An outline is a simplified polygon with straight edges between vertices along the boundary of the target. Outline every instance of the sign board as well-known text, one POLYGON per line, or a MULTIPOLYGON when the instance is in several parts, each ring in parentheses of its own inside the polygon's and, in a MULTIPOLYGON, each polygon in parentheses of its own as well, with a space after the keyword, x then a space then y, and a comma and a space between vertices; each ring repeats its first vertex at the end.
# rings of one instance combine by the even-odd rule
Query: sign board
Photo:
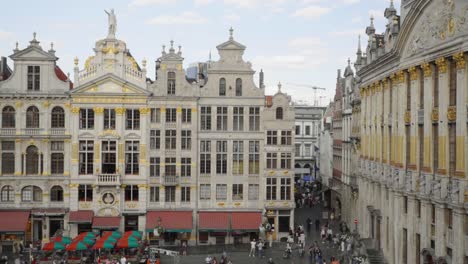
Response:
POLYGON ((303 176, 304 183, 305 182, 310 182, 311 180, 311 176, 310 175, 307 175, 303 176))

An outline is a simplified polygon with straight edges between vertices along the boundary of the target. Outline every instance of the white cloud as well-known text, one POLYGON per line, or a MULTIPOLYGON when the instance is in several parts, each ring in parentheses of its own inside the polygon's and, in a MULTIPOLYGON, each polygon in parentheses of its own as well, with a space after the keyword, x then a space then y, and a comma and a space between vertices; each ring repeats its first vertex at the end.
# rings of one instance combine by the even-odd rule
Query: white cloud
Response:
POLYGON ((330 35, 333 36, 341 37, 346 36, 353 37, 351 36, 356 36, 356 38, 359 34, 363 35, 364 33, 364 29, 349 29, 351 30, 335 31, 331 32, 330 35))
POLYGON ((240 21, 241 17, 238 15, 234 13, 228 13, 230 14, 226 14, 224 17, 225 19, 229 21, 234 22, 240 21))
POLYGON ((129 6, 144 6, 155 5, 168 4, 176 2, 176 0, 132 0, 129 4, 129 6))
POLYGON ((304 8, 299 9, 294 12, 293 16, 297 17, 312 18, 318 18, 323 15, 329 13, 331 10, 331 8, 316 6, 312 5, 314 6, 308 6, 304 8))
POLYGON ((196 5, 206 5, 211 3, 215 0, 195 0, 194 3, 196 5))
POLYGON ((204 24, 208 22, 208 20, 203 16, 197 13, 189 11, 185 11, 178 15, 162 15, 146 21, 147 24, 172 25, 181 24, 204 24))

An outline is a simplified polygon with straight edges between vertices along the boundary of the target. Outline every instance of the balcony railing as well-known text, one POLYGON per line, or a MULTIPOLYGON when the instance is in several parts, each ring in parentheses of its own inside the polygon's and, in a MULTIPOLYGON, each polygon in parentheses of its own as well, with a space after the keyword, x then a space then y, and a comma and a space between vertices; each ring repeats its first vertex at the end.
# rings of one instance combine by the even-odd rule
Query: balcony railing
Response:
POLYGON ((43 129, 41 128, 24 128, 23 131, 24 134, 27 135, 40 135, 42 133, 43 129))
POLYGON ((167 175, 162 177, 162 184, 168 186, 174 186, 179 184, 180 177, 178 176, 167 176, 167 175))
POLYGON ((97 183, 95 183, 99 186, 113 186, 120 185, 120 175, 118 174, 99 174, 97 178, 97 183))
POLYGON ((0 132, 2 136, 3 135, 15 135, 16 133, 16 128, 1 128, 0 132))
POLYGON ((65 128, 51 128, 50 131, 50 135, 64 135, 65 133, 65 128))

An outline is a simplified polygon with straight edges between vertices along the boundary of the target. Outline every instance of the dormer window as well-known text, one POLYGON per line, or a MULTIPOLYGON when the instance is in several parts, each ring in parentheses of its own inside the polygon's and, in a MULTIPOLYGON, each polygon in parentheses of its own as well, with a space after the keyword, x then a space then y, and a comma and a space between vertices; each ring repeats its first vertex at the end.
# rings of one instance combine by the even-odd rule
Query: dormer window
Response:
POLYGON ((40 66, 28 66, 27 84, 29 86, 27 87, 28 91, 39 91, 40 89, 40 66))
POLYGON ((226 96, 226 82, 225 78, 221 78, 219 81, 219 96, 226 96))
POLYGON ((242 96, 242 79, 238 78, 236 80, 236 96, 242 96))
POLYGON ((175 95, 176 83, 176 76, 175 72, 168 72, 167 79, 167 94, 170 95, 175 95))
POLYGON ((278 120, 282 120, 283 118, 283 109, 280 107, 279 106, 276 110, 276 119, 278 120))

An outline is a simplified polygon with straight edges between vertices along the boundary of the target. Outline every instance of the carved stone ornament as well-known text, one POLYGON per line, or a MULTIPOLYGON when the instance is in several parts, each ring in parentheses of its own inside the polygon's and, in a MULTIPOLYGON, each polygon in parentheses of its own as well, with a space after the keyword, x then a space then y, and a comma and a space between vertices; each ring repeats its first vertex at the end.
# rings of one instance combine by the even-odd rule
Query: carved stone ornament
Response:
POLYGON ((425 78, 426 77, 431 77, 432 75, 432 68, 430 64, 428 63, 423 63, 421 66, 423 70, 425 78))
POLYGON ((447 112, 447 117, 448 121, 453 122, 457 121, 456 120, 456 106, 449 106, 447 112))
POLYGON ((436 59, 436 64, 438 68, 440 74, 441 73, 446 73, 447 71, 447 60, 443 57, 436 59))
POLYGON ((460 0, 439 0, 437 1, 431 1, 432 3, 426 7, 421 17, 414 27, 411 35, 407 43, 407 48, 404 53, 403 57, 409 57, 423 50, 436 46, 441 43, 465 34, 468 30, 468 1, 460 0))
POLYGON ((416 67, 411 67, 408 69, 410 76, 410 80, 415 81, 413 80, 418 80, 418 75, 419 75, 416 67))
POLYGON ((431 116, 431 118, 433 122, 437 122, 439 119, 439 113, 438 108, 434 108, 432 111, 431 116))
POLYGON ((455 59, 457 69, 461 69, 461 70, 465 69, 466 60, 465 62, 465 56, 463 52, 459 52, 453 56, 454 61, 455 59))
POLYGON ((115 109, 116 114, 119 115, 123 115, 125 111, 125 108, 119 107, 115 109))
POLYGON ((411 113, 410 111, 406 111, 404 117, 405 123, 407 123, 407 124, 411 122, 411 113))
POLYGON ((104 108, 102 107, 94 107, 93 109, 96 115, 97 114, 102 114, 104 112, 104 108))
POLYGON ((73 107, 71 110, 71 112, 75 114, 79 113, 80 109, 79 107, 73 107))

